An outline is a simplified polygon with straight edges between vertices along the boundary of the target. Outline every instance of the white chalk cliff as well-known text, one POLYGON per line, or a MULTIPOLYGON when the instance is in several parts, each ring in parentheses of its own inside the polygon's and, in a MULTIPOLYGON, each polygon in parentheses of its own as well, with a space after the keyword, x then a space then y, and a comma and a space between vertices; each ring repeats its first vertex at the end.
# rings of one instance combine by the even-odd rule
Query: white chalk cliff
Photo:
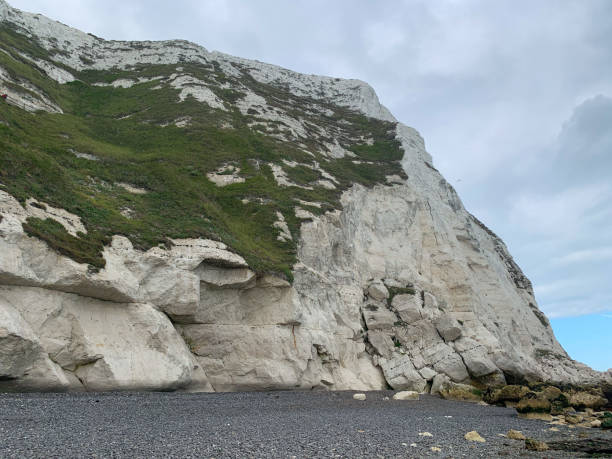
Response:
MULTIPOLYGON (((546 317, 539 311, 530 283, 510 256, 504 243, 466 210, 454 190, 436 170, 417 131, 398 123, 395 132, 404 152, 402 165, 408 179, 390 178, 389 183, 368 188, 357 184, 342 194, 342 210, 303 219, 293 284, 272 275, 257 275, 243 259, 224 244, 209 240, 175 240, 173 247, 137 251, 126 237, 115 236, 104 252, 106 266, 99 273, 50 249, 44 241, 26 235, 21 225, 30 216, 44 216, 58 221, 70 232, 83 231, 79 216, 31 201, 24 206, 0 187, 0 390, 164 390, 221 391, 281 389, 393 389, 430 390, 434 378, 485 385, 525 380, 583 383, 603 379, 602 375, 570 359, 556 340, 546 317)), ((246 71, 258 82, 286 87, 295 94, 357 110, 370 117, 396 122, 372 89, 364 82, 298 74, 275 66, 228 56, 182 41, 132 43, 102 40, 45 18, 16 10, 0 0, 0 19, 36 40, 54 56, 36 64, 61 85, 75 79, 66 67, 76 70, 123 68, 136 64, 216 63, 229 76, 246 71)), ((178 73, 171 82, 204 104, 222 109, 223 103, 197 79, 182 86, 178 73)), ((262 119, 284 119, 291 128, 286 135, 302 136, 300 123, 270 109, 253 95, 240 102, 246 110, 258 103, 262 119)), ((34 87, 22 94, 23 109, 61 113, 61 109, 34 87)), ((0 83, 20 84, 0 68, 0 83)), ((329 156, 346 154, 339 145, 330 145, 329 156)), ((124 81, 115 84, 129 86, 138 82, 124 81)))

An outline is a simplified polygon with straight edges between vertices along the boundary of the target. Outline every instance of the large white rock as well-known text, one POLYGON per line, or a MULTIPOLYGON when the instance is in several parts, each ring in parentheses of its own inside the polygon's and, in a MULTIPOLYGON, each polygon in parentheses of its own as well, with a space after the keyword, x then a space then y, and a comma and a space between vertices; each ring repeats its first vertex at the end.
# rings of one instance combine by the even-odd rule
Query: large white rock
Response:
POLYGON ((19 312, 0 296, 0 391, 9 391, 16 390, 25 391, 29 390, 36 391, 59 391, 68 390, 69 382, 59 367, 52 361, 42 347, 38 338, 29 325, 23 318, 19 312))
POLYGON ((419 297, 415 295, 405 294, 395 295, 392 301, 392 305, 403 321, 409 324, 419 321, 423 318, 423 308, 419 297))
POLYGON ((461 327, 458 321, 449 315, 444 315, 436 320, 435 325, 438 331, 442 337, 446 342, 450 342, 456 340, 461 336, 462 332, 461 327))
POLYGON ((485 376, 498 371, 497 367, 491 359, 487 356, 486 348, 482 347, 478 347, 462 353, 461 352, 462 359, 470 374, 477 378, 485 376))
POLYGON ((395 314, 384 306, 384 304, 369 304, 363 309, 363 314, 367 327, 372 330, 385 329, 391 329, 398 320, 395 314))
POLYGON ((384 373, 385 378, 391 387, 399 390, 403 389, 421 392, 425 389, 427 382, 419 373, 414 366, 411 360, 408 356, 404 356, 388 361, 385 359, 380 359, 380 365, 384 373))
MULTIPOLYGON (((28 342, 39 340, 38 348, 66 372, 71 372, 87 390, 158 390, 181 389, 190 385, 196 364, 185 344, 165 315, 146 304, 116 304, 76 295, 32 287, 15 287, 5 286, 0 288, 0 302, 18 312, 31 330, 28 342)), ((30 354, 24 353, 24 359, 30 354)), ((65 377, 60 368, 59 373, 65 377)))
POLYGON ((395 351, 396 347, 389 333, 382 331, 373 330, 368 332, 368 338, 370 343, 378 354, 388 360, 392 359, 393 352, 395 351))
POLYGON ((373 299, 378 301, 382 301, 386 300, 389 296, 389 292, 384 283, 380 282, 375 282, 370 285, 368 289, 368 295, 373 299))

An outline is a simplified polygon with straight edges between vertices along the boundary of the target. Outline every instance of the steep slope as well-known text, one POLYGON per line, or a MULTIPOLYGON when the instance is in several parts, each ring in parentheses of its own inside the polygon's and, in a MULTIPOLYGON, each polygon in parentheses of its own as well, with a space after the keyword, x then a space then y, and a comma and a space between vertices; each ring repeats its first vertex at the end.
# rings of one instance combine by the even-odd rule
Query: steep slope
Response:
POLYGON ((102 40, 45 18, 15 10, 0 0, 0 90, 9 95, 0 112, 0 389, 89 390, 126 389, 231 390, 285 388, 375 389, 387 387, 427 390, 447 379, 483 386, 528 379, 583 383, 604 377, 571 360, 556 341, 546 317, 538 310, 531 286, 499 238, 467 212, 451 186, 437 173, 418 133, 396 121, 364 82, 298 74, 278 67, 212 52, 188 42, 119 42, 102 40))

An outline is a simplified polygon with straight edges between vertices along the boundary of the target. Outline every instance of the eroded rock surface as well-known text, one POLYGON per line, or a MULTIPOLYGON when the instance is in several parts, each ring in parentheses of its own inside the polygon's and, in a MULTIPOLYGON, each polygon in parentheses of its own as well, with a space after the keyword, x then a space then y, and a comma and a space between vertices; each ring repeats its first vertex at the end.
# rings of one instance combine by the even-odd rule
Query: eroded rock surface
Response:
MULTIPOLYGON (((404 152, 403 167, 408 179, 394 176, 386 184, 367 188, 356 184, 342 194, 342 209, 318 215, 303 213, 293 285, 276 275, 257 275, 242 258, 220 242, 200 239, 172 240, 172 246, 139 251, 124 236, 115 236, 104 252, 106 266, 98 273, 51 250, 44 242, 26 235, 21 225, 31 216, 56 219, 71 234, 84 231, 78 216, 30 200, 23 206, 8 193, 0 191, 0 390, 249 390, 311 388, 370 390, 388 388, 421 392, 470 394, 469 384, 486 386, 532 380, 582 384, 610 378, 570 359, 553 336, 549 323, 537 307, 531 284, 514 262, 503 242, 465 209, 454 190, 435 169, 418 132, 398 123, 395 132, 404 152)), ((289 89, 291 93, 357 110, 373 118, 395 122, 369 85, 359 81, 302 75, 275 66, 228 56, 183 41, 134 43, 104 41, 41 17, 18 11, 0 0, 0 19, 28 34, 35 34, 55 61, 36 64, 62 85, 75 78, 67 70, 126 68, 138 64, 212 63, 228 76, 246 72, 256 81, 289 89)), ((259 122, 282 122, 287 127, 277 136, 301 139, 310 135, 304 123, 271 106, 261 97, 247 92, 236 104, 243 111, 255 110, 259 122)), ((198 82, 176 75, 171 78, 183 98, 191 97, 208 106, 223 109, 223 103, 198 82)), ((222 186, 242 182, 239 168, 220 170, 207 178, 222 186)), ((27 96, 37 100, 35 108, 60 113, 44 95, 29 87, 27 96)), ((272 230, 284 241, 295 238, 281 212, 272 230)), ((315 163, 310 167, 321 174, 320 187, 336 189, 337 179, 315 163)), ((278 185, 294 186, 281 165, 270 165, 278 185)), ((342 158, 352 156, 337 143, 327 145, 327 157, 342 158)), ((115 80, 114 87, 130 87, 143 81, 115 80)), ((287 170, 297 165, 285 162, 287 170)))

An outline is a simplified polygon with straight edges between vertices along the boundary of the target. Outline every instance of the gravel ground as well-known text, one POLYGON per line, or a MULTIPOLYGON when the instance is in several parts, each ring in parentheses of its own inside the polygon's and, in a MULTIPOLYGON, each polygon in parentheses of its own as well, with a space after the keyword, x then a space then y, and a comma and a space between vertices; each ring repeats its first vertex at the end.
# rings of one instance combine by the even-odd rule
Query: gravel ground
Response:
POLYGON ((560 432, 550 432, 547 422, 519 419, 513 409, 442 400, 431 396, 422 396, 420 401, 383 400, 393 392, 370 392, 366 401, 352 400, 353 392, 267 392, 262 393, 188 394, 164 393, 64 394, 0 394, 0 457, 202 457, 206 458, 247 457, 301 458, 312 457, 479 457, 532 455, 536 457, 577 457, 576 453, 557 452, 531 453, 524 450, 524 442, 510 440, 500 436, 512 428, 521 431, 527 436, 542 440, 582 439, 586 436, 603 438, 607 442, 612 442, 612 432, 559 426, 560 432), (476 430, 486 439, 486 443, 472 443, 463 439, 466 432, 476 430), (432 433, 431 437, 418 435, 424 432, 432 433), (440 447, 440 452, 433 452, 431 447, 440 447))

